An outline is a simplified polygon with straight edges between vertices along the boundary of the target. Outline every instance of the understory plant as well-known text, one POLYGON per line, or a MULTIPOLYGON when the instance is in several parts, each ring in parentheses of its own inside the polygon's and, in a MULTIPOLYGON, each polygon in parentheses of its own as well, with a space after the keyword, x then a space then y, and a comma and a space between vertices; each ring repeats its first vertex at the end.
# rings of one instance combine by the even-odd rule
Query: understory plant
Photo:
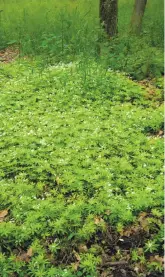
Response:
POLYGON ((40 62, 21 61, 10 64, 0 66, 0 95, 1 111, 0 116, 1 126, 0 193, 0 251, 0 270, 3 277, 14 276, 36 276, 99 277, 104 269, 113 272, 113 268, 107 266, 104 260, 106 254, 110 263, 125 259, 129 261, 133 270, 147 275, 150 271, 157 272, 162 271, 162 219, 163 197, 162 189, 163 183, 163 152, 162 129, 163 111, 161 93, 161 89, 156 88, 152 100, 146 88, 134 82, 123 74, 115 72, 89 60, 86 68, 82 62, 65 64, 61 63, 43 69, 40 62))

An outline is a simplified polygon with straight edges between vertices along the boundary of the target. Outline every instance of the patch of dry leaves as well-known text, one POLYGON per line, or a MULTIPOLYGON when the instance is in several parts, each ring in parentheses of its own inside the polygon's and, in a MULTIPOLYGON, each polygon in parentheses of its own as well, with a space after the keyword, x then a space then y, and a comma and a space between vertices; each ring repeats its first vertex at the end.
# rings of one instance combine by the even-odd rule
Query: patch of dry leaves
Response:
POLYGON ((10 46, 5 49, 0 51, 0 64, 1 62, 5 63, 9 63, 13 61, 17 58, 19 57, 19 52, 20 52, 18 47, 12 46, 10 46))

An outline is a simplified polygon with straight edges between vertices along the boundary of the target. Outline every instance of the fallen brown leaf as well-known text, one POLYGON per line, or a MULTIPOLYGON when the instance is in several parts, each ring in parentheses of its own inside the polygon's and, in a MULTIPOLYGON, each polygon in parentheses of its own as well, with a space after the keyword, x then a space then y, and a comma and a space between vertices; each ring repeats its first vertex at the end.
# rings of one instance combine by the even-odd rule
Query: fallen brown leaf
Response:
POLYGON ((144 220, 144 219, 148 214, 145 212, 143 212, 139 214, 138 222, 139 221, 140 222, 144 220))
POLYGON ((73 252, 78 262, 80 262, 81 259, 79 254, 74 250, 73 251, 73 252))
POLYGON ((105 213, 106 215, 110 215, 111 211, 110 210, 106 210, 105 213))
POLYGON ((27 253, 22 253, 22 254, 16 257, 16 261, 20 261, 29 262, 30 260, 29 255, 28 257, 27 253))
POLYGON ((160 137, 158 136, 163 136, 164 135, 164 131, 162 130, 159 131, 157 136, 160 137))
POLYGON ((133 226, 129 227, 123 231, 123 235, 127 237, 131 237, 130 236, 137 233, 140 229, 141 228, 137 225, 131 225, 133 226))
POLYGON ((33 252, 32 248, 29 248, 27 252, 24 252, 15 258, 17 259, 15 260, 20 261, 29 262, 31 257, 32 257, 33 253, 33 252))
POLYGON ((27 256, 30 257, 34 256, 33 255, 33 251, 32 248, 29 248, 27 252, 27 256))
POLYGON ((94 223, 97 225, 104 222, 104 220, 103 219, 99 217, 95 217, 94 219, 94 223))
POLYGON ((159 256, 160 255, 154 255, 156 256, 151 256, 150 258, 150 262, 159 262, 163 267, 164 262, 164 258, 159 256))
POLYGON ((109 273, 107 272, 102 272, 101 277, 108 277, 109 275, 109 273))
POLYGON ((3 222, 5 217, 8 215, 8 210, 3 210, 1 211, 0 212, 0 222, 3 222))
POLYGON ((83 251, 84 253, 88 251, 88 249, 86 245, 80 244, 78 248, 80 250, 78 251, 82 253, 83 251))
POLYGON ((143 213, 140 213, 138 220, 141 226, 145 231, 149 231, 149 224, 147 216, 148 214, 145 212, 141 212, 143 213))

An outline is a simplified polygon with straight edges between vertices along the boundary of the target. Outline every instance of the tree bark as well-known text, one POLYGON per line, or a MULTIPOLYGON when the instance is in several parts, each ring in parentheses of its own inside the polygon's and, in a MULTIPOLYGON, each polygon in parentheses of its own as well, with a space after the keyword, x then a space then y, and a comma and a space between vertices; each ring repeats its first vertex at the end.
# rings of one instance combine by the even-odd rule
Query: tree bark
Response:
POLYGON ((117 31, 118 15, 118 0, 100 0, 100 20, 104 27, 107 33, 110 37, 112 37, 116 35, 118 30, 117 31))
POLYGON ((138 35, 140 34, 142 27, 142 22, 146 6, 147 2, 147 0, 135 0, 135 3, 133 12, 131 22, 131 28, 132 32, 138 35))

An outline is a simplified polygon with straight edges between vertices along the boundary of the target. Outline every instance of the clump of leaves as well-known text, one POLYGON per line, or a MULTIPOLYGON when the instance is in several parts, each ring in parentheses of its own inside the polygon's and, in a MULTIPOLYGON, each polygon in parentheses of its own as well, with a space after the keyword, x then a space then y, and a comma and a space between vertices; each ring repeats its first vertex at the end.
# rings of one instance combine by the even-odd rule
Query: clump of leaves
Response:
POLYGON ((123 36, 113 39, 110 43, 106 43, 102 46, 103 58, 108 66, 115 70, 118 70, 126 72, 136 80, 142 80, 146 78, 155 78, 153 77, 161 78, 164 72, 163 63, 163 53, 161 49, 150 46, 146 40, 142 37, 131 36, 127 34, 127 35, 123 36))

